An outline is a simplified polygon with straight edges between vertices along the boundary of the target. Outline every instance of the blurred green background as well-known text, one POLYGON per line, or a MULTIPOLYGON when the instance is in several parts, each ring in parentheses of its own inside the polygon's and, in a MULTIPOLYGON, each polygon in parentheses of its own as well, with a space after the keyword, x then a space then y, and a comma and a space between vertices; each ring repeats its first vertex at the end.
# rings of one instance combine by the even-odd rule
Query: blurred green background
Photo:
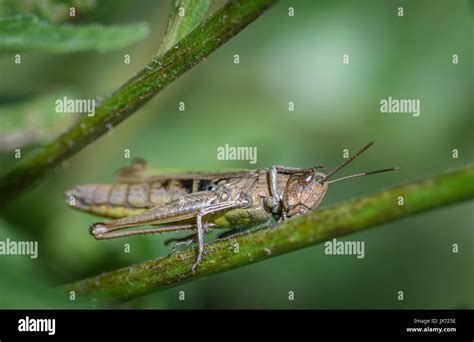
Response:
MULTIPOLYGON (((311 166, 322 163, 330 168, 341 162, 343 148, 353 152, 371 140, 374 146, 340 175, 399 165, 400 171, 337 184, 330 188, 322 206, 358 196, 363 196, 391 186, 471 163, 474 159, 472 2, 459 0, 417 1, 308 1, 281 2, 201 63, 166 89, 129 119, 83 150, 51 174, 37 187, 8 206, 0 216, 0 240, 39 240, 39 259, 31 260, 25 256, 0 256, 0 308, 40 308, 95 307, 92 303, 71 302, 50 293, 54 286, 168 254, 171 248, 163 246, 166 234, 96 242, 88 233, 88 225, 101 219, 68 208, 63 199, 64 191, 79 184, 114 181, 113 171, 130 163, 123 157, 125 149, 130 149, 132 157, 143 157, 156 167, 188 169, 249 168, 248 161, 217 161, 217 147, 226 145, 258 147, 258 168, 274 165, 311 166), (417 118, 407 114, 380 114, 379 100, 389 97, 421 99, 421 116, 417 118), (397 6, 404 6, 405 17, 397 17, 397 6), (342 64, 343 54, 349 54, 350 64, 342 64), (459 54, 459 64, 452 64, 452 54, 459 54), (178 111, 179 101, 185 101, 186 111, 178 111), (288 111, 288 101, 295 101, 295 111, 288 111), (459 159, 452 159, 452 149, 459 149, 459 159), (288 17, 289 6, 295 7, 295 17, 288 17), (124 243, 130 243, 131 253, 124 253, 124 243), (234 54, 240 55, 240 64, 234 64, 234 54)), ((130 308, 474 308, 473 202, 470 202, 412 217, 347 237, 351 240, 365 240, 365 258, 360 260, 353 256, 325 256, 323 244, 144 297, 115 307, 130 308), (178 291, 186 291, 186 301, 178 301, 178 291), (452 254, 452 243, 459 243, 459 254, 452 254), (404 291, 405 301, 397 301, 398 290, 404 291), (295 291, 295 301, 288 301, 288 291, 295 291)), ((170 5, 168 1, 97 1, 96 6, 78 19, 77 24, 97 22, 109 25, 146 21, 152 29, 148 38, 133 46, 109 53, 88 52, 63 55, 25 53, 21 66, 13 64, 13 55, 1 55, 0 106, 11 104, 43 94, 73 88, 85 97, 100 97, 110 93, 144 66, 158 49, 165 29, 170 5), (123 64, 123 54, 131 54, 131 64, 123 64)), ((4 152, 0 159, 2 173, 17 163, 12 152, 4 152)))

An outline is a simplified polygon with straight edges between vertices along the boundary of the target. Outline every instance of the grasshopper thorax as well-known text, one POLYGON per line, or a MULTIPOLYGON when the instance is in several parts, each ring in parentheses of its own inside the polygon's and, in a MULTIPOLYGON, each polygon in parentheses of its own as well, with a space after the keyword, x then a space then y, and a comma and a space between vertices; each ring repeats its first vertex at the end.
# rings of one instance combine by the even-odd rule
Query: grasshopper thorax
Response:
POLYGON ((283 196, 283 208, 284 216, 289 217, 306 213, 309 211, 317 208, 325 195, 328 187, 328 183, 325 179, 326 175, 319 172, 308 172, 310 173, 297 174, 293 175, 288 179, 283 196))

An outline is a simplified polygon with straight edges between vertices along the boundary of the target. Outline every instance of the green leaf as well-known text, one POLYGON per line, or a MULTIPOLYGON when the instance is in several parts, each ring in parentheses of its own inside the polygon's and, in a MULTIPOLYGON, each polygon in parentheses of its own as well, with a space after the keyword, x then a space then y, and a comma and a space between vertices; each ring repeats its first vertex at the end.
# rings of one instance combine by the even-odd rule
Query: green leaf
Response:
POLYGON ((177 43, 185 36, 197 27, 203 20, 206 14, 215 0, 174 0, 172 3, 172 7, 170 11, 167 29, 166 33, 158 54, 160 56, 162 55, 177 43))
POLYGON ((59 1, 55 0, 43 0, 39 1, 23 0, 0 0, 0 17, 14 16, 15 15, 30 13, 34 14, 41 18, 51 22, 62 22, 75 20, 95 9, 99 4, 99 0, 63 0, 59 1), (71 6, 75 9, 76 14, 75 18, 70 16, 70 10, 71 6))
POLYGON ((64 53, 90 50, 103 51, 108 51, 121 48, 127 46, 140 40, 146 36, 149 30, 146 24, 140 23, 123 26, 112 26, 106 27, 98 25, 84 25, 80 26, 68 25, 54 25, 39 19, 33 15, 25 15, 6 18, 0 18, 0 52, 7 53, 27 52, 32 51, 37 52, 64 53))
POLYGON ((60 114, 55 111, 55 100, 61 99, 65 96, 71 98, 76 97, 74 92, 68 91, 62 91, 59 93, 55 93, 41 96, 17 103, 6 105, 0 107, 0 152, 41 144, 54 137, 66 129, 77 119, 78 115, 66 114, 60 114))

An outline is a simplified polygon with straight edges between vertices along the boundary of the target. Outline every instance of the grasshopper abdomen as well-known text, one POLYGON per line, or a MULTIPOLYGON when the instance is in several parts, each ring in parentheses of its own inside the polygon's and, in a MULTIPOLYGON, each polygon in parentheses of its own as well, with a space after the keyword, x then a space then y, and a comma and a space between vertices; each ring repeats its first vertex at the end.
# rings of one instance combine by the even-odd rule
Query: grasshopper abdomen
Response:
POLYGON ((132 183, 104 184, 89 184, 77 186, 73 189, 66 192, 66 200, 70 206, 85 211, 98 215, 116 218, 133 215, 153 207, 171 202, 193 192, 193 188, 201 190, 207 185, 206 181, 198 180, 164 180, 163 181, 132 183))

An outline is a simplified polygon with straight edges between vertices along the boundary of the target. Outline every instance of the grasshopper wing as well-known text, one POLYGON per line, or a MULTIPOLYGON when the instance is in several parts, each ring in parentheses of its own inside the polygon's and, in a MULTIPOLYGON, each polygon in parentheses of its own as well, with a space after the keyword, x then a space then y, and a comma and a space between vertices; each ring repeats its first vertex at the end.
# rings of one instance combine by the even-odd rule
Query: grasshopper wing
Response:
POLYGON ((129 183, 142 182, 146 179, 146 171, 149 169, 148 164, 145 159, 139 158, 134 158, 130 166, 123 167, 115 172, 116 177, 119 182, 129 183))
POLYGON ((129 183, 146 182, 151 182, 167 180, 207 180, 211 181, 228 178, 257 178, 259 170, 239 170, 227 172, 198 172, 194 171, 174 173, 163 173, 156 169, 150 168, 145 160, 140 158, 137 158, 132 161, 131 165, 120 169, 116 172, 116 176, 119 182, 129 183))

